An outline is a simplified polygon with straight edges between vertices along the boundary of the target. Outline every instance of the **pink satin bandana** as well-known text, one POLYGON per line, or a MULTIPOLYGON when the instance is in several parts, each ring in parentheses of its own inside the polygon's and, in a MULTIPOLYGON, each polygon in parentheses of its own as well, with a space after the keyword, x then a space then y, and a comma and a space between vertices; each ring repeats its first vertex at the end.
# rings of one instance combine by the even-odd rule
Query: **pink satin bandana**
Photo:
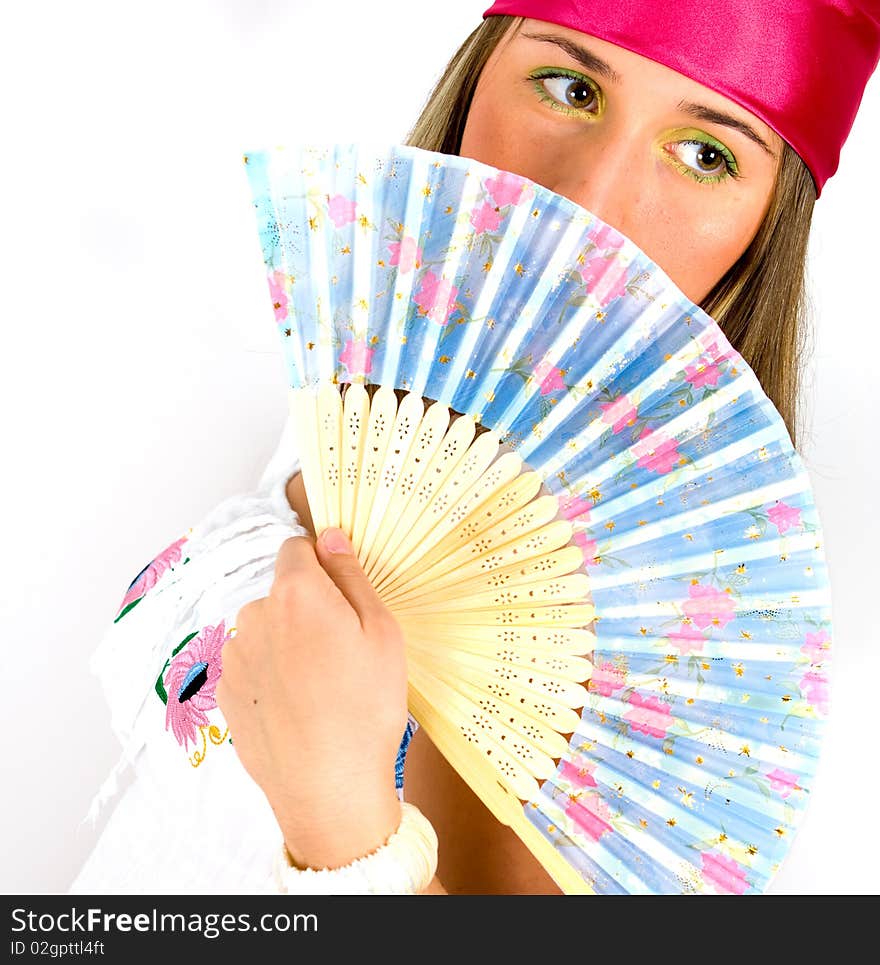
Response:
POLYGON ((664 65, 731 99, 761 119, 795 149, 812 173, 819 194, 826 180, 837 170, 840 151, 850 131, 866 85, 880 58, 880 0, 701 0, 697 3, 680 0, 606 0, 600 4, 579 0, 498 0, 483 14, 522 16, 560 25, 603 39, 664 65))

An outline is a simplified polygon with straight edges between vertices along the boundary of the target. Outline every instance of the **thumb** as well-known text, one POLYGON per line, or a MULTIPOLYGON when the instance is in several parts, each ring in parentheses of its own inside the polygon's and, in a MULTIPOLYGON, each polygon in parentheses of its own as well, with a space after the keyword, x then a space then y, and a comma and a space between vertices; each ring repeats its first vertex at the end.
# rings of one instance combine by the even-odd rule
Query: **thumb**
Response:
POLYGON ((357 613, 363 627, 384 614, 384 605, 366 575, 346 534, 340 528, 330 527, 322 531, 315 545, 316 554, 321 565, 357 613))

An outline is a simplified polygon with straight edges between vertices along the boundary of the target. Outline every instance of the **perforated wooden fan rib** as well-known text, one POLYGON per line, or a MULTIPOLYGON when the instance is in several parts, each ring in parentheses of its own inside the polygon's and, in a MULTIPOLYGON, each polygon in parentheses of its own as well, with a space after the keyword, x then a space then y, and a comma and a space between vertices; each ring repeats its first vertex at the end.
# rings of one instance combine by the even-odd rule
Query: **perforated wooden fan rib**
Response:
MULTIPOLYGON (((360 383, 341 388, 328 382, 317 389, 291 390, 291 405, 302 432, 302 473, 316 532, 335 525, 347 533, 369 578, 402 627, 407 643, 410 708, 431 739, 500 821, 510 825, 568 880, 572 873, 525 818, 521 802, 535 799, 540 783, 553 775, 584 703, 594 636, 587 628, 595 618, 580 549, 571 545, 572 523, 559 517, 557 498, 541 494, 541 478, 512 453, 501 452, 497 434, 478 431, 471 416, 452 417, 450 409, 411 393, 399 400, 392 388, 379 387, 371 397, 360 383)), ((583 881, 574 875, 570 887, 582 891, 583 881)))

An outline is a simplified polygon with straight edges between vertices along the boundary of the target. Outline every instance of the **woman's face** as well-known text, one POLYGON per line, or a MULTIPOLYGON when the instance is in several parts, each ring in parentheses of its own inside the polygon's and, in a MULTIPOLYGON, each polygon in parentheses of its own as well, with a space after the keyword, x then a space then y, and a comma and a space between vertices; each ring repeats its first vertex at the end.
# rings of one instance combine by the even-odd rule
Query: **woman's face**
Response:
POLYGON ((535 20, 526 20, 518 35, 504 37, 482 71, 466 121, 460 154, 527 177, 583 206, 630 238, 669 275, 691 300, 699 304, 750 244, 768 209, 782 148, 781 138, 755 116, 723 96, 651 60, 578 31, 535 20))

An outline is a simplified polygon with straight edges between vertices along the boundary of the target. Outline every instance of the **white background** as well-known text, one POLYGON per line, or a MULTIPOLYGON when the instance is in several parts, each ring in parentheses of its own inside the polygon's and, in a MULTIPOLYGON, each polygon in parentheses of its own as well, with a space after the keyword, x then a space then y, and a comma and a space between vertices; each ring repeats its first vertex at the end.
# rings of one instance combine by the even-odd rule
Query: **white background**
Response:
MULTIPOLYGON (((487 0, 448 0, 388 7, 349 0, 218 0, 9 4, 0 18, 0 89, 4 90, 0 159, 0 314, 3 336, 0 400, 5 468, 0 476, 3 519, 0 584, 3 643, 0 892, 65 891, 93 842, 95 832, 76 831, 92 796, 119 753, 99 687, 87 672, 87 659, 112 618, 130 580, 154 554, 181 535, 221 499, 254 486, 279 438, 286 416, 285 382, 241 154, 294 137, 402 140, 450 54, 478 22, 487 0)), ((874 822, 880 789, 874 740, 880 656, 876 643, 878 435, 870 394, 877 385, 878 333, 877 247, 880 78, 874 76, 836 176, 818 204, 811 256, 816 332, 811 376, 812 425, 801 446, 823 522, 834 596, 834 707, 812 804, 772 890, 779 893, 875 893, 879 847, 874 822)))

